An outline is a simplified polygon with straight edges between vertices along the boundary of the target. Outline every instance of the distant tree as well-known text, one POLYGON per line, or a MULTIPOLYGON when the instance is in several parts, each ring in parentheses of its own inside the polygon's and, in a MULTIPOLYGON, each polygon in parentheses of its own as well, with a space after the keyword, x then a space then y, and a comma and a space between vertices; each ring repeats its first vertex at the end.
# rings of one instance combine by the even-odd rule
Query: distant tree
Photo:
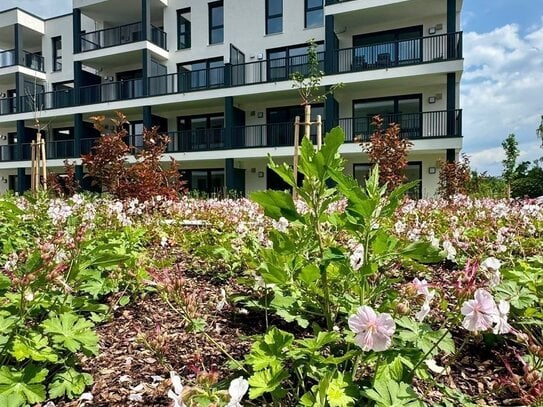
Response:
POLYGON ((514 179, 511 185, 511 195, 516 198, 533 198, 543 196, 543 168, 538 166, 534 166, 528 170, 525 176, 514 179))
POLYGON ((515 134, 511 133, 501 144, 504 150, 505 154, 505 159, 502 161, 503 165, 502 178, 506 181, 507 185, 507 196, 510 197, 511 183, 515 177, 516 163, 520 153, 517 140, 515 134))

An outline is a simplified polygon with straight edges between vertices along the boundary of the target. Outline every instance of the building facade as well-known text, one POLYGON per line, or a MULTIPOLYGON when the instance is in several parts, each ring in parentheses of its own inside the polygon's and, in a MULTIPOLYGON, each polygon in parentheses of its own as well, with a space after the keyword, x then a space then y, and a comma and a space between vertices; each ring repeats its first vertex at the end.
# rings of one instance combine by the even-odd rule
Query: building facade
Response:
POLYGON ((317 45, 318 59, 324 74, 321 84, 326 88, 340 82, 345 85, 321 103, 313 104, 313 118, 320 114, 327 130, 339 124, 345 131, 347 141, 342 148, 347 171, 361 181, 368 172, 368 158, 354 139, 371 135, 371 117, 380 113, 387 122, 399 122, 403 135, 415 143, 409 155, 408 178, 422 180, 416 195, 426 197, 436 194, 438 160, 454 160, 462 146, 462 113, 459 107, 459 83, 463 68, 460 16, 462 0, 74 0, 71 14, 44 20, 18 8, 0 12, 0 193, 10 189, 23 193, 30 185, 30 143, 35 137, 37 119, 44 128, 49 170, 62 172, 64 159, 76 160, 89 151, 97 135, 90 118, 96 115, 111 117, 120 110, 130 119, 129 133, 132 145, 141 145, 143 128, 156 125, 171 137, 168 154, 178 161, 190 188, 210 193, 229 189, 245 193, 253 190, 284 187, 279 179, 266 168, 268 153, 278 161, 292 161, 294 116, 303 114, 300 98, 290 79, 292 72, 308 72, 307 41, 313 38, 317 45))

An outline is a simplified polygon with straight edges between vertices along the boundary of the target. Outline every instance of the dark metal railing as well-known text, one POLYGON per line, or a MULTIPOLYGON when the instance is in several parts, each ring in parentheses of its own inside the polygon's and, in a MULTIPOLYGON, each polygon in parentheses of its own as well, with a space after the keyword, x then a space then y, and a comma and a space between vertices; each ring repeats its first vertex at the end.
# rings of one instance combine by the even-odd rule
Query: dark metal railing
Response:
POLYGON ((167 49, 167 33, 165 32, 161 29, 153 25, 151 25, 151 42, 165 50, 167 49))
POLYGON ((59 140, 57 141, 46 141, 46 153, 47 159, 59 159, 74 158, 74 140, 59 140))
POLYGON ((380 43, 343 49, 335 50, 333 73, 341 73, 390 68, 394 67, 461 59, 462 55, 462 31, 453 33, 380 43))
POLYGON ((27 51, 23 51, 24 57, 24 66, 25 66, 31 69, 42 72, 45 72, 45 68, 44 57, 38 54, 32 53, 27 51))
MULTIPOLYGON (((23 50, 23 60, 21 64, 26 67, 41 72, 45 72, 44 57, 38 54, 23 50)), ((16 53, 14 49, 10 50, 7 50, 0 52, 0 68, 13 66, 20 64, 16 59, 16 53)))
POLYGON ((353 0, 326 0, 325 3, 326 6, 328 6, 345 2, 351 1, 353 0))
MULTIPOLYGON (((267 60, 196 70, 184 69, 177 73, 84 86, 75 90, 47 92, 40 94, 37 98, 37 105, 44 110, 147 97, 191 92, 212 89, 224 88, 290 80, 292 74, 296 72, 307 74, 309 67, 307 55, 267 60)), ((342 49, 334 51, 332 64, 328 68, 327 74, 334 74, 435 62, 462 58, 462 32, 448 34, 342 49)), ((0 104, 0 114, 14 113, 9 106, 0 104)), ((29 112, 28 97, 23 96, 22 111, 29 112)), ((104 34, 96 34, 107 30, 91 33, 103 42, 104 34)), ((320 64, 324 66, 324 53, 317 54, 320 64)), ((120 30, 117 26, 110 36, 119 36, 120 30)), ((135 26, 141 23, 136 23, 125 27, 135 26)))
MULTIPOLYGON (((85 52, 103 48, 111 47, 146 40, 143 37, 142 22, 136 22, 128 24, 109 28, 82 34, 80 35, 81 47, 81 52, 85 52)), ((166 50, 167 42, 167 34, 161 29, 155 26, 151 25, 151 42, 160 47, 166 50)))
MULTIPOLYGON (((396 114, 382 115, 384 127, 387 127, 389 123, 396 123, 400 125, 400 134, 403 138, 407 138, 412 140, 417 139, 455 137, 462 137, 462 131, 461 127, 462 117, 462 109, 448 110, 428 112, 410 113, 400 113, 396 114)), ((368 141, 375 129, 372 124, 372 117, 361 117, 357 118, 343 118, 339 119, 339 126, 345 131, 345 137, 347 142, 361 141, 368 141)))
POLYGON ((144 96, 143 87, 143 79, 139 78, 140 79, 134 79, 111 82, 105 82, 100 84, 84 86, 80 88, 80 104, 83 105, 99 103, 138 98, 144 96))
POLYGON ((93 50, 142 41, 142 22, 136 22, 129 24, 113 27, 91 32, 80 34, 81 47, 81 52, 91 51, 93 50))
POLYGON ((17 113, 17 98, 15 97, 3 97, 5 98, 0 98, 0 115, 12 114, 17 113))
MULTIPOLYGON (((292 146, 294 141, 294 123, 272 123, 268 124, 214 128, 206 128, 173 132, 166 132, 171 138, 166 151, 170 153, 181 152, 191 152, 249 148, 292 146)), ((462 109, 415 113, 406 113, 382 116, 385 124, 394 122, 400 124, 402 137, 412 139, 425 139, 455 137, 462 137, 462 109)), ((345 131, 346 142, 368 141, 373 131, 370 118, 342 118, 338 120, 339 126, 345 131)), ((74 140, 62 140, 58 141, 46 141, 46 151, 48 159, 58 159, 75 158, 75 151, 74 140)), ((29 143, 0 145, 0 161, 29 160, 31 148, 29 143)), ((97 138, 83 138, 80 142, 80 154, 86 154, 90 152, 97 138)), ((143 138, 141 134, 127 136, 125 140, 130 146, 141 148, 143 144, 143 138)), ((312 143, 316 142, 315 129, 311 135, 312 143)))
POLYGON ((16 50, 12 49, 11 50, 7 50, 3 51, 0 52, 0 68, 14 66, 12 65, 16 65, 15 55, 15 51, 16 50))

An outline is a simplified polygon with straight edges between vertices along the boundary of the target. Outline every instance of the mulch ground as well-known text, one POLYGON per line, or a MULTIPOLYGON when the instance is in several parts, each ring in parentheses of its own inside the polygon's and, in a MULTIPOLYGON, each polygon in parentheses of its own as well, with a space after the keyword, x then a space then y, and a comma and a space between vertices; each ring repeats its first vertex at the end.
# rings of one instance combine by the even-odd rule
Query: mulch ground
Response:
MULTIPOLYGON (((94 384, 89 390, 95 398, 85 406, 172 406, 171 400, 165 396, 170 388, 169 372, 174 369, 183 379, 184 383, 194 382, 197 376, 211 374, 224 383, 225 388, 233 377, 227 356, 203 334, 187 330, 187 322, 182 316, 173 310, 155 293, 151 293, 115 311, 110 321, 99 326, 100 346, 100 356, 82 359, 83 370, 93 375, 94 384)), ((489 346, 480 339, 467 342, 451 364, 449 374, 437 377, 435 381, 474 397, 481 406, 522 405, 517 393, 511 390, 510 382, 511 376, 505 367, 503 360, 515 361, 517 351, 515 347, 503 342, 489 346)), ((237 360, 242 360, 251 348, 250 336, 264 331, 263 317, 227 305, 220 310, 216 309, 222 298, 221 291, 225 286, 199 276, 187 275, 183 282, 185 289, 196 301, 196 316, 205 316, 205 331, 237 360)), ((443 396, 439 386, 428 387, 428 382, 416 381, 417 391, 431 404, 439 403, 443 396)), ((456 281, 450 277, 452 271, 445 269, 435 271, 452 286, 456 281)), ((73 407, 83 405, 79 400, 57 402, 56 407, 73 407)), ((522 369, 518 362, 511 367, 522 376, 522 369)), ((232 282, 229 286, 230 293, 238 287, 232 282)), ((437 359, 440 364, 448 361, 437 359)), ((457 349, 462 346, 458 339, 457 349)), ((463 336, 461 331, 455 337, 463 336)))

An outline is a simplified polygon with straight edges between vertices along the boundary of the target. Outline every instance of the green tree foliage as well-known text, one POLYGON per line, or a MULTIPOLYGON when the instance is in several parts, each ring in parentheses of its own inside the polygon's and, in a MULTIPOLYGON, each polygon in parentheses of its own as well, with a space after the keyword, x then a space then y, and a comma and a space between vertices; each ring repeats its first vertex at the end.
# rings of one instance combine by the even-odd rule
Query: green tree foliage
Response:
POLYGON ((511 133, 501 144, 504 150, 505 154, 505 158, 502 162, 504 167, 502 172, 502 176, 507 183, 510 184, 514 177, 515 173, 517 160, 519 156, 520 152, 516 138, 515 134, 511 133))

